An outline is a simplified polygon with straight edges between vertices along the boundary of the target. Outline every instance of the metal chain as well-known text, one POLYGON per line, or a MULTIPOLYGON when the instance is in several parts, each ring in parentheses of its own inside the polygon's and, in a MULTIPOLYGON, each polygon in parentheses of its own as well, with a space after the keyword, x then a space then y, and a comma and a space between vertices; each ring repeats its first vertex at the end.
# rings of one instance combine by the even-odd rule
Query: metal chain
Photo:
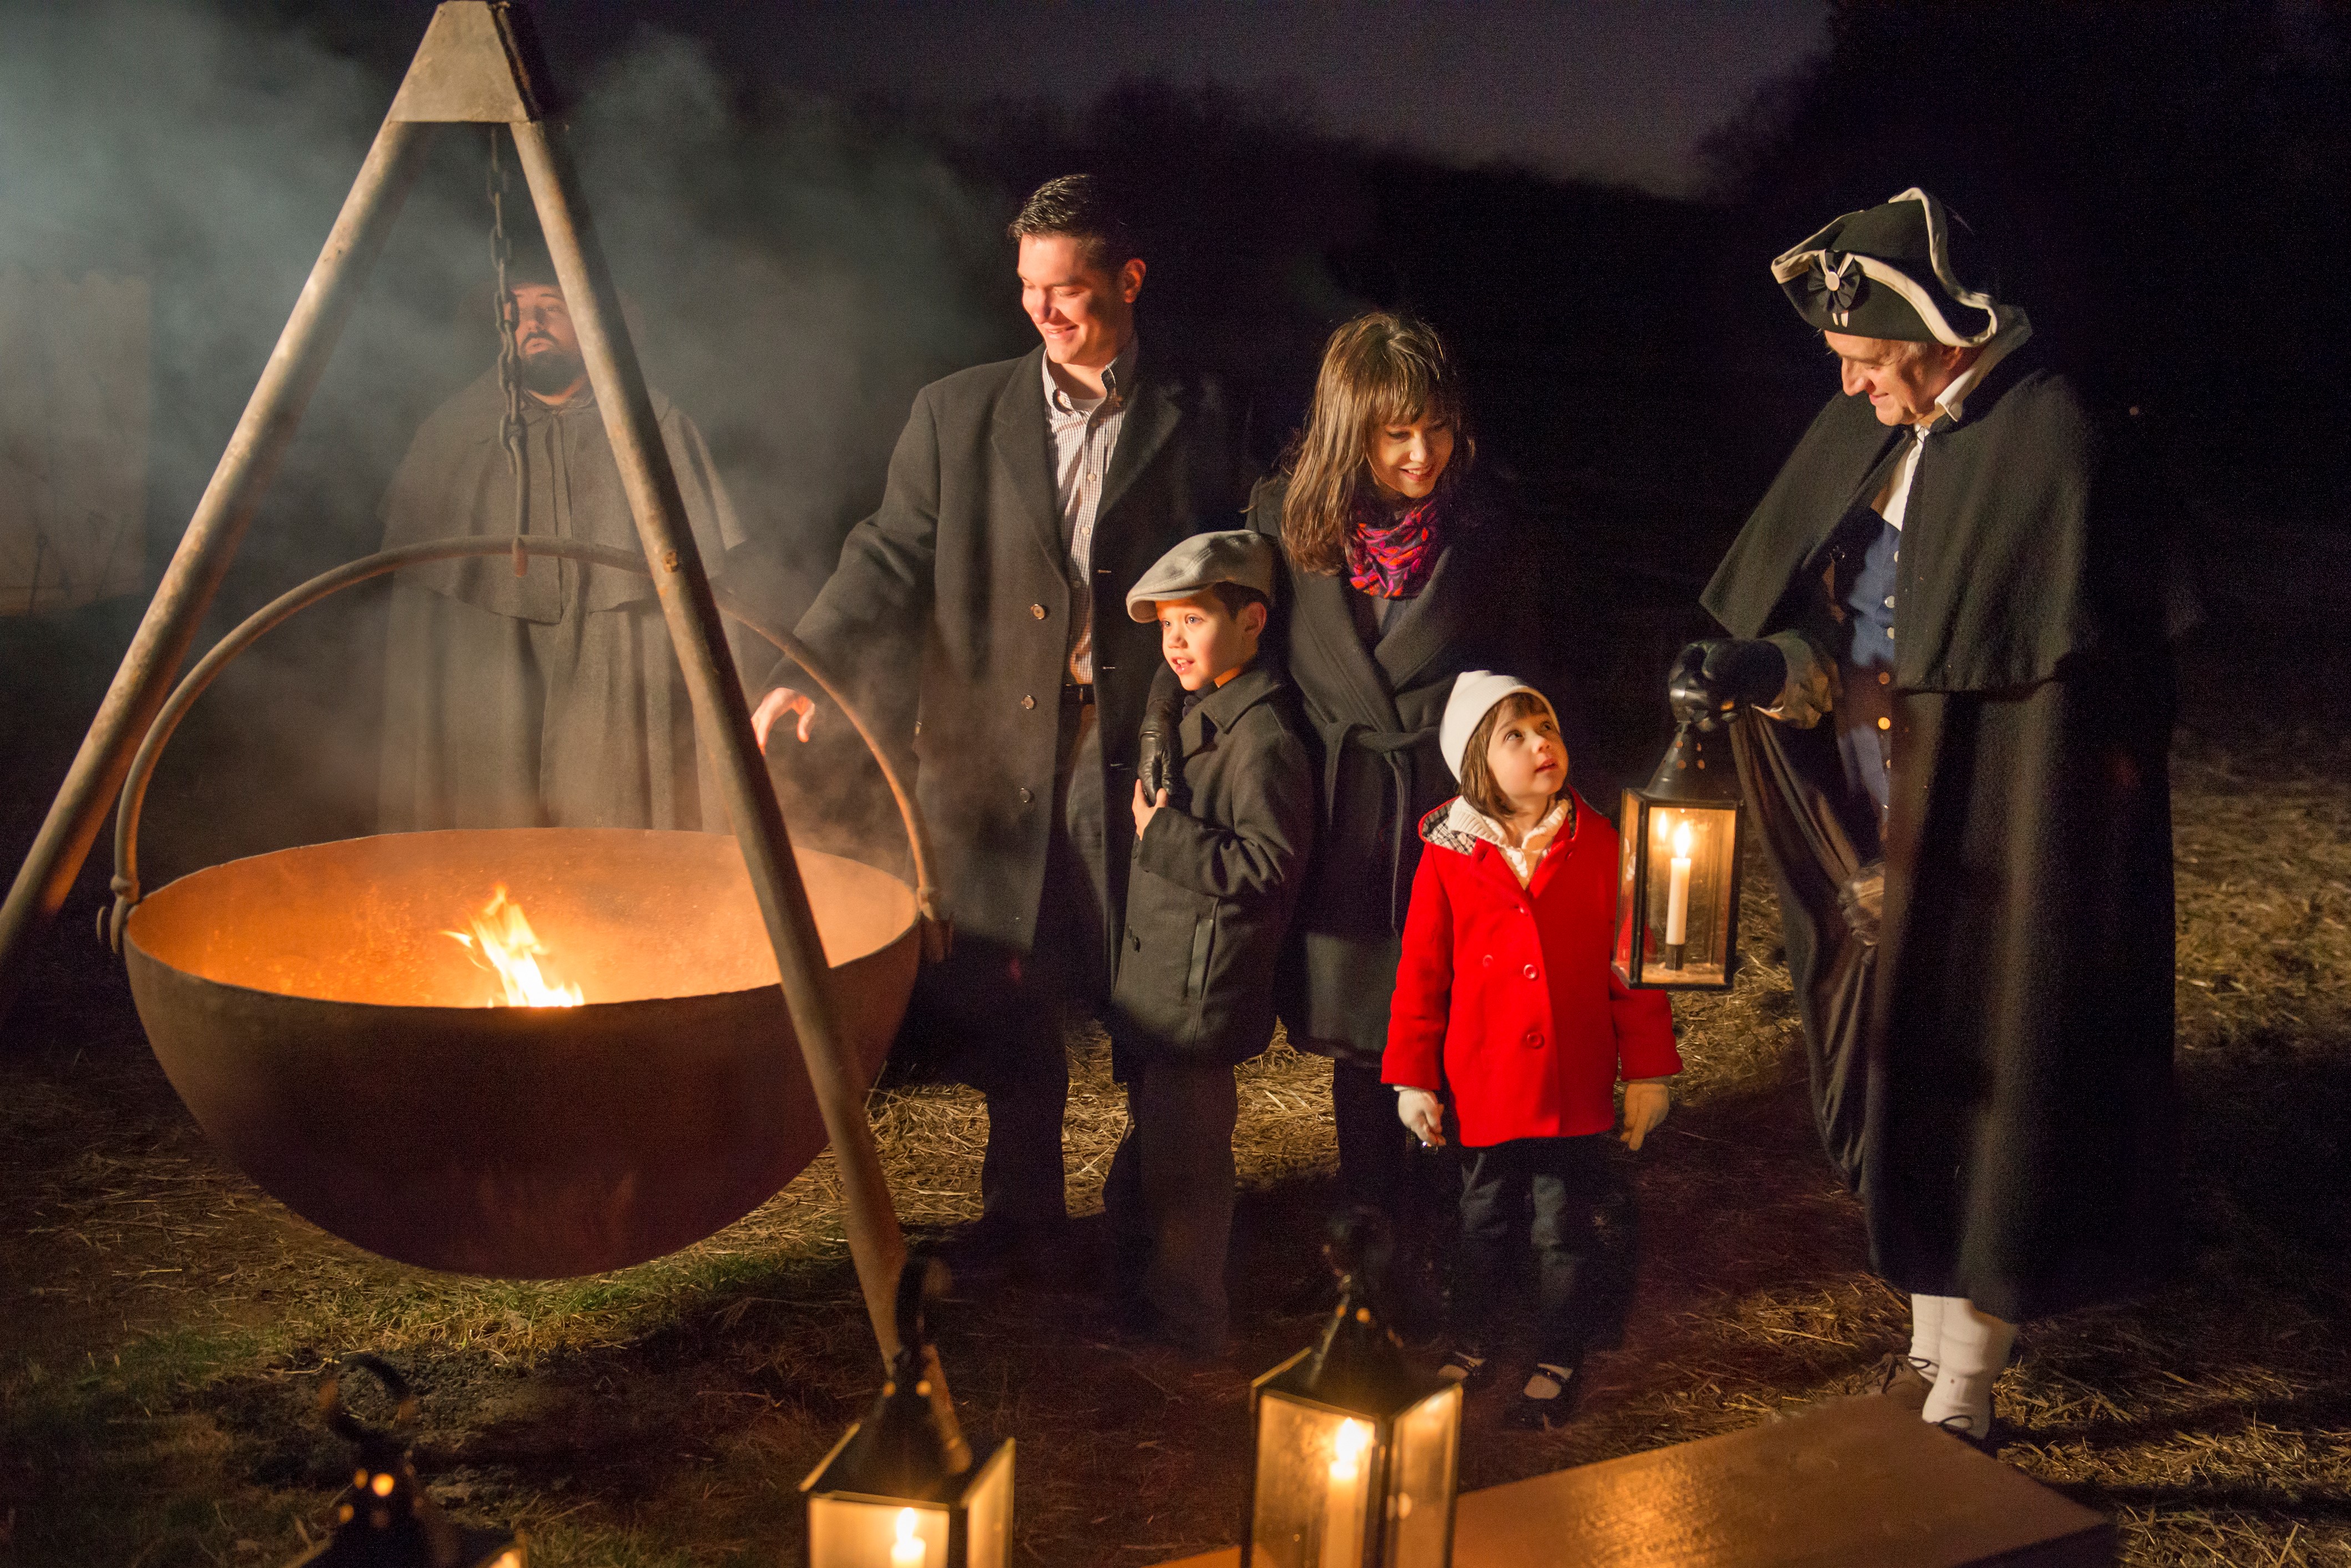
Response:
POLYGON ((514 482, 514 533, 511 568, 517 578, 527 575, 528 563, 522 539, 528 524, 528 475, 525 447, 520 358, 517 346, 519 311, 507 280, 512 247, 505 227, 504 206, 507 180, 499 154, 498 127, 489 126, 489 163, 487 191, 491 214, 491 250, 495 276, 494 306, 499 339, 498 375, 504 401, 499 433, 514 482))

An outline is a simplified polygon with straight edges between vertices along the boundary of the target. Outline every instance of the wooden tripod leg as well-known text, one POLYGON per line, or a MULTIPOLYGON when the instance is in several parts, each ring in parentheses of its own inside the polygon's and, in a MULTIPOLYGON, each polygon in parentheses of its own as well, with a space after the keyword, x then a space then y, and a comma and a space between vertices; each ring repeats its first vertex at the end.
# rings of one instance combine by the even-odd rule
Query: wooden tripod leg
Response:
POLYGON ((774 946, 786 1001, 840 1171, 846 1231, 862 1292, 885 1366, 898 1349, 893 1302, 904 1246, 865 1113, 866 1089, 854 1051, 838 1026, 831 974, 775 794, 757 744, 716 607, 609 274, 566 151, 542 121, 517 121, 511 127, 690 695, 705 764, 714 767, 774 946))

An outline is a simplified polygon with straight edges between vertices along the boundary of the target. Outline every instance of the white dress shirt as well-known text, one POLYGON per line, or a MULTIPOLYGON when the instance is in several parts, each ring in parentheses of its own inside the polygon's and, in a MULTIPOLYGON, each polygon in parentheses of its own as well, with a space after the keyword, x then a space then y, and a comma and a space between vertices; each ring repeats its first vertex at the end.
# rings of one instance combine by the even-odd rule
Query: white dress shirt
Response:
POLYGON ((1049 357, 1043 362, 1051 466, 1066 542, 1072 628, 1067 672, 1076 684, 1090 685, 1093 680, 1092 556, 1094 530, 1103 486, 1121 429, 1139 343, 1132 337, 1103 374, 1105 397, 1089 399, 1066 390, 1049 357))

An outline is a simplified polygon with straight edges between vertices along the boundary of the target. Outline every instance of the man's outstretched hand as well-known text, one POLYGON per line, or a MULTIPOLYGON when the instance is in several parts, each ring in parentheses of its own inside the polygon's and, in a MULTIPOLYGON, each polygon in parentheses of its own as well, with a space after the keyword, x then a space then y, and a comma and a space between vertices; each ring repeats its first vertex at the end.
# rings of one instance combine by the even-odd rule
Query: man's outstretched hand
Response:
POLYGON ((762 753, 766 752, 771 728, 782 715, 788 712, 798 714, 797 737, 802 743, 810 741, 815 706, 810 697, 786 687, 778 687, 769 691, 752 711, 751 719, 756 737, 762 753))

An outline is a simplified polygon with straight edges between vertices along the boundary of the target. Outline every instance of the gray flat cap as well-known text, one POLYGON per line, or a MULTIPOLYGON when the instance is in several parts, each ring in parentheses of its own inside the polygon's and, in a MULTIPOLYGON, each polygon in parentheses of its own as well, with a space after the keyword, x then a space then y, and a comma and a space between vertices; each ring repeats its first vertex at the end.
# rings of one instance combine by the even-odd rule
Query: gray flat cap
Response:
POLYGON ((1146 624, 1155 619, 1157 602, 1189 597, 1216 583, 1229 582, 1259 591, 1270 601, 1275 592, 1275 552, 1270 539, 1253 529, 1238 529, 1198 534, 1182 541, 1160 558, 1128 592, 1125 601, 1131 619, 1146 624))

